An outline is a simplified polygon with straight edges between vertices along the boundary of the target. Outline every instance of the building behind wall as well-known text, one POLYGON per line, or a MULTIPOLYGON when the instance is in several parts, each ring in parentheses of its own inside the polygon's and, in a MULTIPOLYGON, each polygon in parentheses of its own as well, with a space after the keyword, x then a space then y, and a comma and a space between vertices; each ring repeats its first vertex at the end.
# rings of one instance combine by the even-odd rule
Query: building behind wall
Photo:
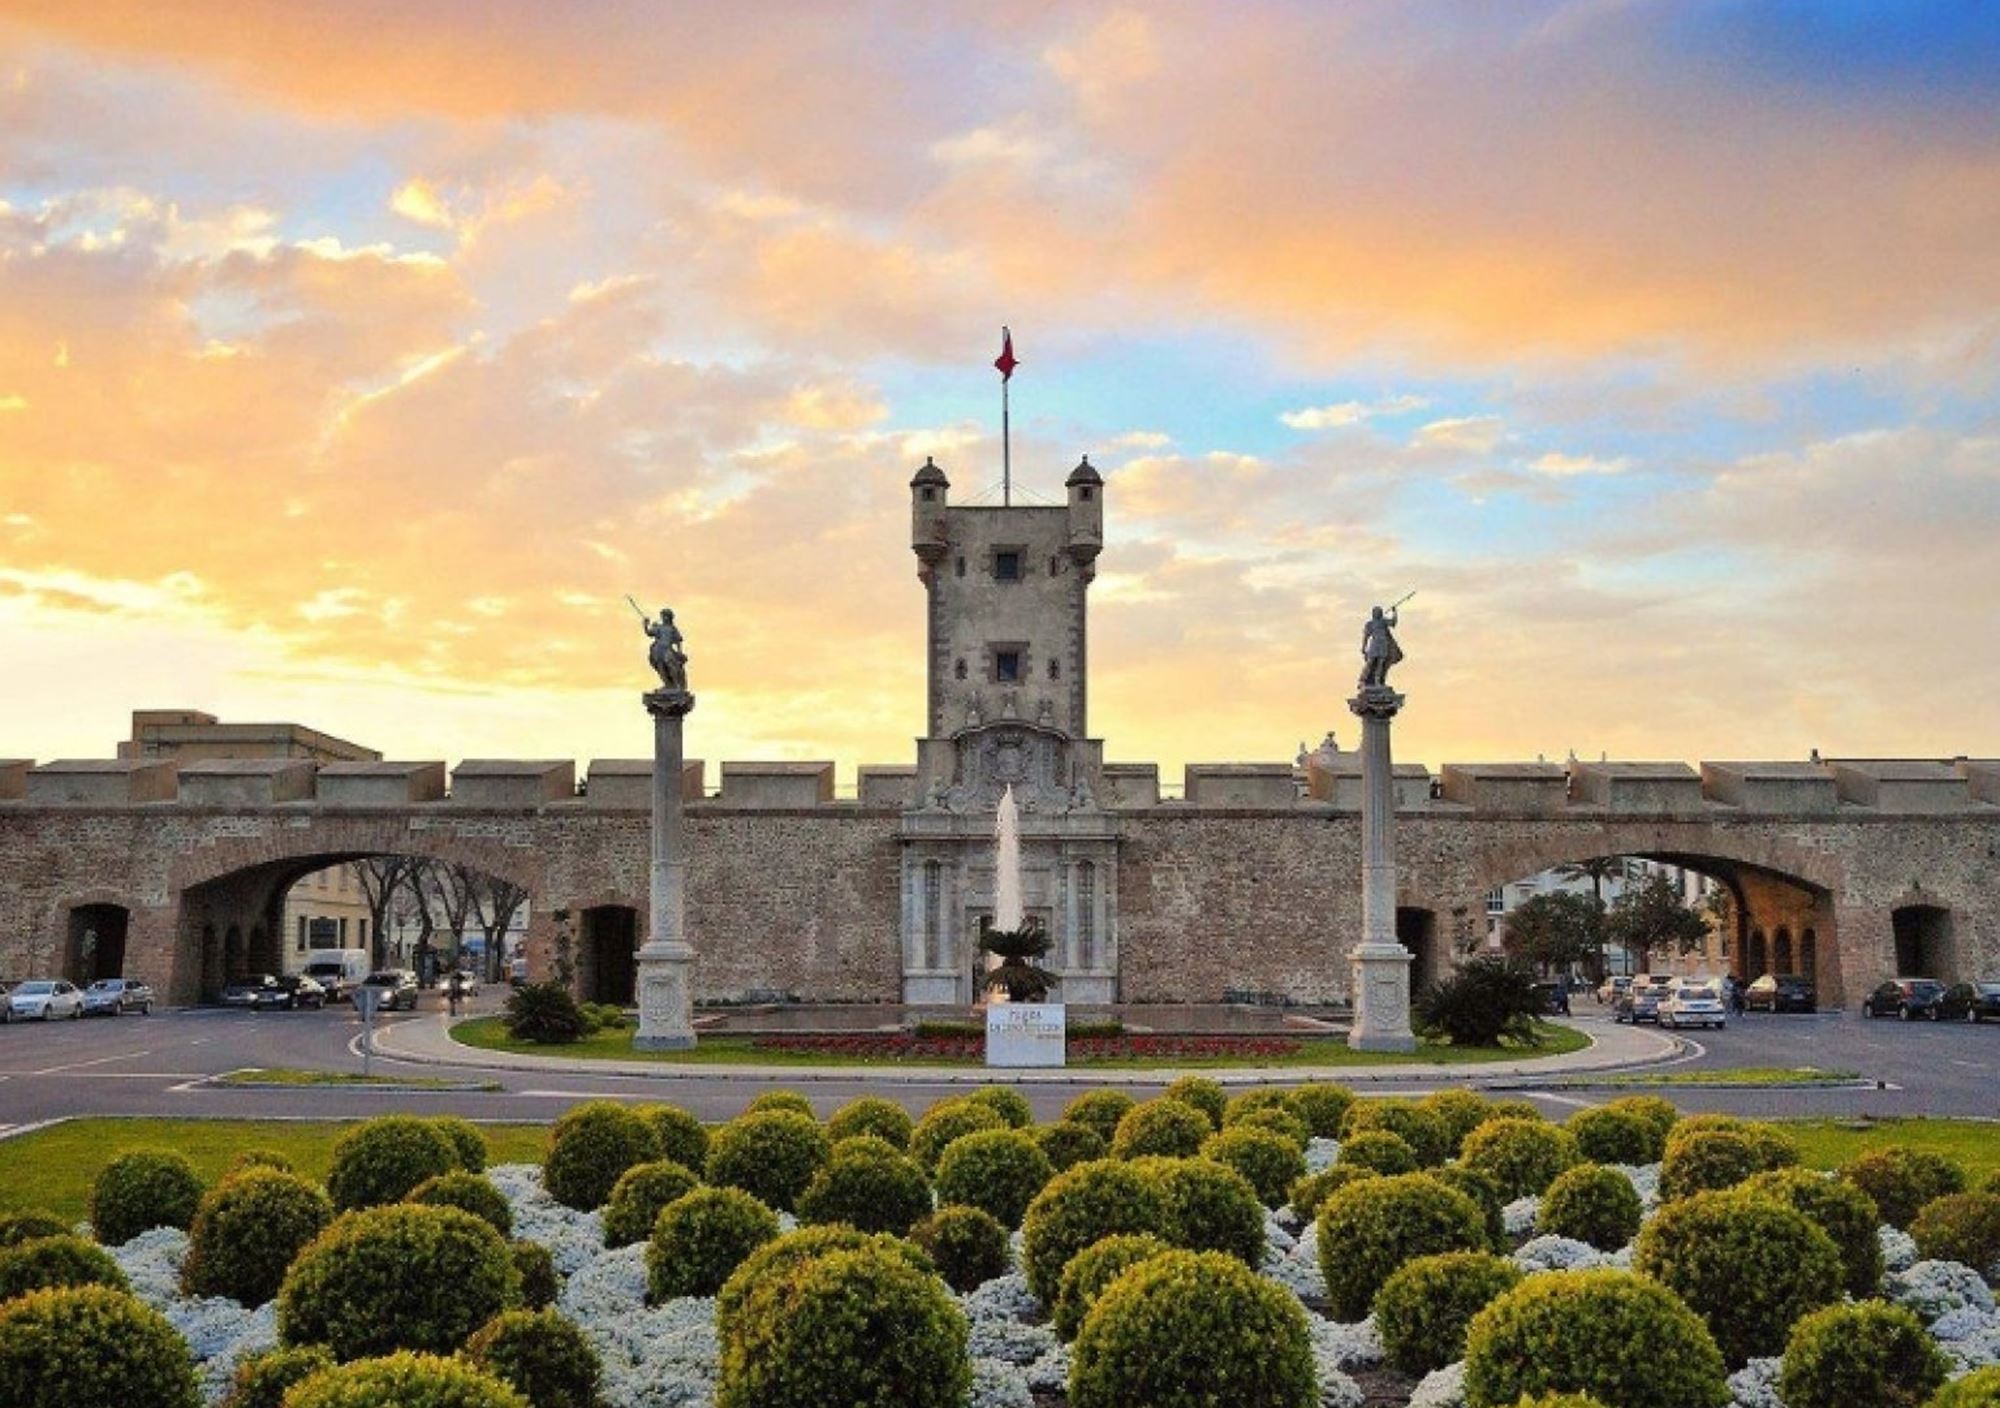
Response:
POLYGON ((132 737, 119 743, 116 756, 127 759, 173 759, 182 763, 219 759, 293 758, 324 762, 380 761, 380 752, 293 723, 222 723, 215 716, 194 710, 134 710, 132 737))

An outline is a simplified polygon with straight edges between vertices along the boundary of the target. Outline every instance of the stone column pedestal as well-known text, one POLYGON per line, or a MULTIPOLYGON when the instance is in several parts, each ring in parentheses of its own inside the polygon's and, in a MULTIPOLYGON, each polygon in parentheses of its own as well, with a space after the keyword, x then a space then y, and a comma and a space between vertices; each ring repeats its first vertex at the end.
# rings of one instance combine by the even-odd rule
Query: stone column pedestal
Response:
POLYGON ((694 954, 684 937, 686 860, 682 810, 683 720, 696 704, 692 692, 663 689, 643 695, 643 701, 654 722, 654 762, 652 789, 651 861, 647 941, 636 952, 639 1023, 633 1045, 640 1050, 690 1049, 697 1043, 692 1023, 691 970, 694 954))
POLYGON ((1354 1020, 1348 1038, 1349 1048, 1366 1051, 1411 1052, 1417 1044, 1409 1022, 1411 953, 1396 938, 1395 806, 1390 729, 1405 698, 1384 684, 1361 688, 1348 706, 1362 720, 1363 828, 1362 888, 1363 918, 1361 942, 1349 953, 1353 964, 1354 1020))

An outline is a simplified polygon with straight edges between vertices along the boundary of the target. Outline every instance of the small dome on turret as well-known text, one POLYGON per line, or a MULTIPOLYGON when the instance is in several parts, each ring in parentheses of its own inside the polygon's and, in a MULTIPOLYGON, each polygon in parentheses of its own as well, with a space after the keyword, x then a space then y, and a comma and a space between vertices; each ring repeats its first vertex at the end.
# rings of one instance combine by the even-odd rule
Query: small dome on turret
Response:
POLYGON ((949 482, 943 470, 935 464, 932 457, 927 456, 925 463, 918 471, 911 482, 912 488, 929 485, 949 487, 949 482))
POLYGON ((1091 465, 1086 453, 1064 483, 1072 487, 1083 484, 1100 485, 1104 482, 1098 470, 1091 465))

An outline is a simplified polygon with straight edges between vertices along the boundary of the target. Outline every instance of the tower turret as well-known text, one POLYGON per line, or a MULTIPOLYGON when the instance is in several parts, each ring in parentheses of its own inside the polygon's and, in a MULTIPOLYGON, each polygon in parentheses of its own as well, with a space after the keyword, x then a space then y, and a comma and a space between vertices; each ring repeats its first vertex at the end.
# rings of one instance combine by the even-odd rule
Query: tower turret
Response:
POLYGON ((919 577, 928 584, 937 564, 947 552, 949 536, 946 514, 949 482, 944 472, 929 456, 911 481, 912 501, 912 528, 911 545, 920 560, 919 577))
POLYGON ((1094 563, 1103 546, 1103 478, 1085 454, 1066 480, 1069 522, 1068 556, 1075 561, 1086 580, 1094 576, 1094 563))

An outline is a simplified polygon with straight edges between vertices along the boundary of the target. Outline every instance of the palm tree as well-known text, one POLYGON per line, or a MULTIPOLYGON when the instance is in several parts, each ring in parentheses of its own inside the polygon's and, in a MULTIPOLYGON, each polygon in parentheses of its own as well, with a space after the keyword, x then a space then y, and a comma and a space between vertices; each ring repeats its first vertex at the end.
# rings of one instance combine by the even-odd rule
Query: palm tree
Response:
MULTIPOLYGON (((1601 936, 1607 908, 1603 893, 1606 880, 1628 881, 1636 877, 1641 869, 1637 862, 1626 856, 1606 856, 1565 863, 1554 867, 1554 873, 1566 882, 1589 879, 1601 936)), ((1587 966, 1592 982, 1602 981, 1602 948, 1600 939, 1587 966)))

